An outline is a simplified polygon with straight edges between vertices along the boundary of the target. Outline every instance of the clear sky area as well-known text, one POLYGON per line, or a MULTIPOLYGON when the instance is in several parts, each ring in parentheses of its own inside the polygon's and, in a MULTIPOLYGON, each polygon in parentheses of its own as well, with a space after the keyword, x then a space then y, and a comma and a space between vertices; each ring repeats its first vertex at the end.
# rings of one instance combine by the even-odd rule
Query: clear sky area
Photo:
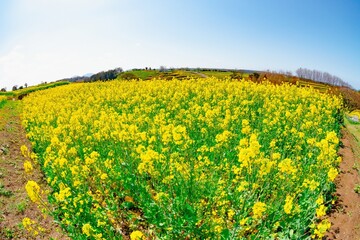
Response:
POLYGON ((360 89, 360 0, 223 0, 180 0, 54 0, 0 0, 0 88, 5 87, 9 90, 15 85, 31 85, 121 67, 125 70, 134 68, 183 67, 199 67, 286 71, 294 71, 300 67, 322 71, 339 77, 350 84, 356 89, 360 89))

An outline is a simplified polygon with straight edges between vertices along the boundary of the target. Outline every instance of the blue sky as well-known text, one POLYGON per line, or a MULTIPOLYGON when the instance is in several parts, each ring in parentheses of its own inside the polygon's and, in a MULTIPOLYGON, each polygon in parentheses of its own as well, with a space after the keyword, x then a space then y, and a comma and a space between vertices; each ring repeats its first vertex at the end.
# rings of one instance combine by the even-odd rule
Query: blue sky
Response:
POLYGON ((210 0, 206 1, 174 0, 53 0, 1 0, 0 5, 0 87, 7 87, 9 91, 13 85, 33 84, 120 67, 125 69, 148 67, 157 68, 161 66, 174 67, 203 67, 294 71, 300 67, 328 72, 341 78, 360 90, 360 0, 233 0, 210 0))

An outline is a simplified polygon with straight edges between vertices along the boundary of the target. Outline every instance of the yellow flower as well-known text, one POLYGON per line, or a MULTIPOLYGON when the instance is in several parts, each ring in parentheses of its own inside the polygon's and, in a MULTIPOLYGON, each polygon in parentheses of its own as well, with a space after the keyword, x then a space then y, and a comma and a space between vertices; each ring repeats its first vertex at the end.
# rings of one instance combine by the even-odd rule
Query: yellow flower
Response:
POLYGON ((31 181, 28 181, 25 187, 26 190, 28 195, 31 200, 31 201, 35 202, 39 202, 40 187, 39 186, 36 182, 29 180, 31 181))
POLYGON ((130 239, 133 240, 145 240, 146 238, 142 232, 138 230, 134 231, 130 234, 130 239))
POLYGON ((245 218, 240 220, 240 225, 243 226, 247 223, 248 219, 249 218, 245 218))
POLYGON ((284 173, 291 174, 296 172, 296 168, 293 165, 293 161, 291 159, 287 158, 283 160, 278 164, 279 171, 284 173))
POLYGON ((102 233, 97 233, 99 234, 95 234, 92 236, 96 239, 94 240, 102 240, 105 238, 102 238, 102 233))
POLYGON ((266 204, 262 202, 256 202, 253 207, 252 209, 253 211, 253 217, 256 219, 258 219, 262 217, 264 212, 266 211, 266 204))
POLYGON ((168 194, 163 192, 161 192, 157 193, 154 197, 155 202, 156 201, 159 201, 167 199, 169 196, 168 194))
POLYGON ((316 210, 316 214, 318 218, 323 216, 326 215, 326 208, 322 203, 316 210))
POLYGON ((294 197, 292 197, 288 195, 287 194, 285 201, 284 210, 286 214, 291 214, 291 211, 293 207, 293 201, 294 197))
POLYGON ((272 154, 272 159, 275 160, 279 160, 281 158, 281 154, 276 152, 272 154))
POLYGON ((332 167, 331 167, 328 172, 328 178, 331 182, 334 181, 334 180, 338 174, 338 173, 337 169, 336 169, 332 167))
POLYGON ((101 174, 100 178, 103 180, 107 179, 108 177, 109 176, 105 173, 101 174))
POLYGON ((248 182, 244 181, 242 181, 239 186, 238 185, 237 191, 242 192, 240 191, 244 191, 249 184, 248 182))
POLYGON ((177 126, 173 129, 172 133, 173 135, 173 139, 175 143, 175 144, 179 145, 183 144, 183 141, 186 137, 186 127, 182 126, 177 126))
POLYGON ((55 193, 54 195, 56 200, 60 202, 64 201, 67 197, 71 196, 71 189, 68 187, 66 187, 62 185, 60 185, 60 189, 59 193, 55 193))
POLYGON ((35 222, 29 218, 27 217, 26 217, 22 220, 22 224, 26 230, 31 231, 32 231, 33 227, 32 229, 32 226, 35 222))
POLYGON ((235 211, 232 209, 231 208, 228 212, 228 216, 229 220, 232 220, 234 215, 235 215, 235 211))
POLYGON ((319 185, 319 183, 317 181, 313 180, 312 179, 309 183, 309 186, 310 190, 314 191, 319 185))
POLYGON ((330 221, 327 219, 324 220, 318 224, 315 230, 314 231, 314 235, 312 236, 313 238, 318 237, 320 239, 322 239, 327 231, 329 228, 330 230, 331 225, 330 221))
POLYGON ((90 235, 91 237, 92 228, 90 224, 88 223, 84 224, 82 227, 82 231, 85 235, 89 237, 90 235))
POLYGON ((30 161, 26 160, 24 163, 24 169, 26 173, 29 173, 33 171, 33 167, 30 161))
POLYGON ((251 130, 251 127, 249 125, 249 121, 245 119, 243 119, 242 122, 242 128, 241 132, 244 134, 250 134, 251 130))
POLYGON ((20 148, 21 152, 24 157, 27 157, 28 155, 28 149, 26 145, 22 145, 20 148))
POLYGON ((232 133, 226 130, 223 133, 216 135, 215 139, 217 143, 224 143, 228 141, 228 140, 232 135, 232 133))
POLYGON ((319 197, 318 198, 316 201, 317 205, 320 205, 324 203, 324 199, 322 195, 319 197))
POLYGON ((73 186, 76 187, 80 185, 81 185, 81 181, 77 180, 76 179, 73 183, 73 186))

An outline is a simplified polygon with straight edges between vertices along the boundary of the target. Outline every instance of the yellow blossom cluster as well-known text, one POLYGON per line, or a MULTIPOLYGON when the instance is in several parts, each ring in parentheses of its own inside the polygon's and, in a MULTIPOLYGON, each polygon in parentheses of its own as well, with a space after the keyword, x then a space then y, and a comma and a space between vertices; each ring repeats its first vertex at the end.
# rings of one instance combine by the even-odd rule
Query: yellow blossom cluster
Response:
POLYGON ((38 184, 34 181, 30 181, 32 180, 28 181, 25 187, 26 190, 28 195, 31 200, 31 201, 35 202, 39 202, 40 200, 40 188, 38 184))
POLYGON ((35 237, 42 233, 43 233, 47 230, 42 227, 35 221, 27 217, 25 217, 22 221, 22 225, 26 231, 27 230, 30 233, 35 237))
MULTIPOLYGON (((182 80, 120 81, 72 84, 31 94, 24 99, 22 120, 40 165, 52 190, 48 200, 54 205, 53 215, 74 238, 105 239, 118 239, 125 235, 133 239, 161 238, 200 239, 264 239, 270 236, 274 239, 302 238, 309 235, 309 226, 313 224, 312 233, 319 237, 329 225, 324 217, 330 199, 318 200, 332 191, 339 161, 337 151, 339 143, 338 134, 340 128, 341 100, 334 96, 320 93, 310 88, 300 88, 287 84, 275 86, 265 82, 261 84, 245 81, 219 80, 215 78, 182 80)), ((30 180, 26 188, 31 199, 36 202, 39 189, 30 180)), ((25 162, 24 167, 30 171, 30 165, 25 162)))

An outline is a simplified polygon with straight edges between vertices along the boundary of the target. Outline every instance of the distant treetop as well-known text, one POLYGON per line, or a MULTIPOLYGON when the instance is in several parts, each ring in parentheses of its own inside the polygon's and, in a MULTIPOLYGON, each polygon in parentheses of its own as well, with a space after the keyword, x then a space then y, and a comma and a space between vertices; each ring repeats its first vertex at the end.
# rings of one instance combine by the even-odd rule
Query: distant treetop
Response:
POLYGON ((322 72, 317 70, 311 70, 304 68, 300 68, 296 70, 296 72, 297 76, 301 78, 310 79, 319 82, 326 83, 331 85, 338 86, 347 87, 353 89, 353 87, 349 84, 338 77, 330 74, 326 72, 322 72))

